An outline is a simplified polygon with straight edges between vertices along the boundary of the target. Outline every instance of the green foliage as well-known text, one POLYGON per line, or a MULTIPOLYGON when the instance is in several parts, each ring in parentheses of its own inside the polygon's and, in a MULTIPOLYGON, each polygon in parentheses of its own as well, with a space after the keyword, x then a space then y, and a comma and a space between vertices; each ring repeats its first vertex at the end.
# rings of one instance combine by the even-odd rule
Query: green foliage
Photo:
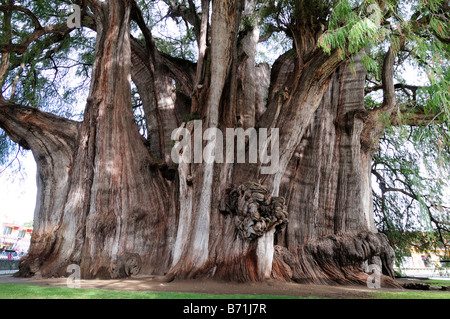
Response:
POLYGON ((332 13, 329 20, 328 29, 320 38, 318 44, 325 52, 330 53, 334 50, 338 50, 339 56, 342 60, 357 53, 364 49, 383 42, 391 34, 390 30, 381 24, 382 16, 382 11, 376 2, 368 1, 364 1, 359 6, 355 6, 355 1, 350 1, 342 0, 337 2, 333 8, 332 13))
POLYGON ((21 160, 20 162, 21 157, 25 151, 15 143, 11 141, 4 131, 0 129, 0 176, 4 176, 8 179, 14 176, 15 180, 23 180, 24 176, 21 171, 22 167, 21 160))
MULTIPOLYGON (((373 168, 374 174, 374 210, 378 229, 388 236, 399 260, 407 253, 406 248, 430 249, 445 248, 450 252, 450 186, 448 176, 450 176, 450 136, 449 132, 450 106, 449 58, 449 43, 442 39, 449 39, 449 12, 442 11, 444 1, 420 1, 410 5, 401 1, 388 1, 386 6, 382 11, 384 17, 381 21, 380 30, 386 30, 379 39, 371 38, 362 54, 362 61, 367 70, 368 87, 380 85, 383 60, 388 46, 393 46, 398 52, 395 74, 396 83, 408 85, 413 84, 412 88, 399 88, 396 92, 398 109, 395 115, 405 123, 414 122, 416 126, 390 126, 390 118, 382 117, 388 127, 380 143, 380 150, 375 154, 373 168), (399 37, 406 38, 404 47, 399 48, 399 37)), ((334 30, 324 35, 321 44, 326 51, 342 50, 341 58, 352 54, 351 45, 344 43, 351 38, 338 35, 344 28, 352 29, 359 23, 356 19, 354 23, 339 20, 335 17, 333 24, 334 30)), ((382 105, 382 93, 376 91, 365 98, 366 109, 374 110, 382 105)), ((353 29, 357 40, 359 35, 370 36, 370 26, 361 24, 360 28, 353 29)), ((342 4, 342 12, 354 17, 359 11, 350 6, 342 4)))
MULTIPOLYGON (((52 34, 44 35, 31 43, 23 53, 11 52, 9 69, 3 85, 2 95, 16 103, 38 108, 67 118, 80 119, 79 105, 85 100, 89 84, 88 82, 92 65, 95 46, 95 37, 86 30, 80 29, 65 35, 56 35, 52 34)), ((69 1, 40 1, 22 0, 14 3, 30 10, 42 26, 57 24, 66 22, 68 14, 67 10, 69 1)), ((9 21, 1 13, 0 22, 4 31, 6 25, 10 22, 11 26, 10 34, 4 32, 0 33, 0 44, 12 43, 17 44, 28 40, 36 27, 29 15, 19 11, 12 11, 9 21)), ((18 170, 18 165, 10 165, 18 153, 19 147, 8 138, 4 132, 0 129, 0 172, 8 168, 18 170)))
POLYGON ((195 41, 195 37, 193 28, 186 29, 186 33, 179 38, 174 37, 169 34, 160 38, 155 38, 155 42, 159 50, 164 53, 174 57, 182 59, 191 61, 195 61, 196 57, 196 53, 193 48, 195 41))
POLYGON ((11 157, 14 152, 17 152, 17 145, 11 142, 4 131, 0 129, 0 168, 8 163, 11 157))
MULTIPOLYGON (((87 35, 85 31, 75 30, 69 35, 60 35, 60 39, 53 34, 41 36, 38 40, 31 43, 22 55, 11 51, 10 62, 10 68, 3 89, 3 93, 7 98, 17 76, 18 80, 13 101, 17 103, 41 108, 47 111, 68 117, 72 116, 71 111, 78 101, 76 92, 87 88, 86 80, 90 70, 94 48, 93 38, 87 35), (85 79, 80 85, 74 85, 72 77, 84 75, 85 79)), ((22 1, 18 4, 31 10, 42 26, 53 24, 66 23, 67 6, 60 1, 22 1)), ((11 42, 18 43, 27 39, 34 30, 35 26, 27 15, 18 11, 13 11, 12 20, 13 29, 11 42)))
MULTIPOLYGON (((185 22, 180 18, 171 18, 169 13, 170 11, 169 6, 163 3, 167 3, 170 1, 161 1, 157 3, 141 1, 141 8, 146 8, 144 18, 146 18, 146 24, 151 30, 157 47, 160 51, 173 57, 191 61, 195 61, 197 56, 197 45, 193 26, 185 22)), ((134 30, 139 34, 138 38, 143 38, 139 31, 136 27, 134 30)), ((177 2, 184 2, 182 1, 174 1, 177 2)))
POLYGON ((375 73, 376 74, 379 70, 379 65, 375 59, 368 54, 362 54, 361 57, 361 62, 367 71, 371 73, 375 73))
POLYGON ((377 227, 388 236, 396 250, 396 254, 399 259, 406 253, 406 248, 416 247, 422 250, 428 249, 445 248, 450 238, 450 200, 449 195, 450 185, 447 177, 450 173, 450 153, 447 145, 445 150, 441 139, 449 137, 447 124, 413 127, 402 126, 389 128, 381 142, 380 148, 374 158, 373 170, 377 172, 377 186, 374 190, 374 205, 377 227))

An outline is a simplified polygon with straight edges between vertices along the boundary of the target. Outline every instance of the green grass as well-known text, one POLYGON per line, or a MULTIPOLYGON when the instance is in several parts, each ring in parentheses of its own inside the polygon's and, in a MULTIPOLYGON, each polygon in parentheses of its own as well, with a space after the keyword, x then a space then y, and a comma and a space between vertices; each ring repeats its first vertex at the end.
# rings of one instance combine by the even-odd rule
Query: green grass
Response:
POLYGON ((196 293, 160 292, 140 292, 117 290, 95 289, 79 289, 63 287, 44 287, 35 285, 15 284, 0 284, 0 299, 299 299, 299 297, 291 296, 265 295, 244 295, 240 294, 226 295, 216 295, 196 293))
MULTIPOLYGON (((305 298, 294 296, 266 295, 246 295, 242 294, 218 295, 195 293, 163 292, 153 292, 147 291, 141 292, 117 290, 97 289, 78 289, 63 287, 44 287, 36 285, 18 284, 0 284, 0 299, 321 299, 320 297, 312 296, 305 298)), ((446 291, 410 291, 388 292, 381 292, 374 291, 373 295, 368 299, 450 299, 450 292, 446 291)), ((450 280, 444 283, 450 285, 450 280)), ((440 280, 438 284, 444 284, 440 280)))
MULTIPOLYGON (((376 292, 374 295, 374 299, 450 299, 450 291, 422 291, 416 290, 418 291, 389 292, 376 292)), ((430 284, 432 288, 437 289, 441 288, 443 286, 450 287, 450 280, 424 280, 421 282, 425 283, 430 284)))
POLYGON ((439 286, 450 286, 450 280, 424 280, 425 283, 428 283, 432 285, 439 286))
POLYGON ((407 292, 375 292, 373 299, 450 299, 450 292, 428 291, 409 291, 407 292))

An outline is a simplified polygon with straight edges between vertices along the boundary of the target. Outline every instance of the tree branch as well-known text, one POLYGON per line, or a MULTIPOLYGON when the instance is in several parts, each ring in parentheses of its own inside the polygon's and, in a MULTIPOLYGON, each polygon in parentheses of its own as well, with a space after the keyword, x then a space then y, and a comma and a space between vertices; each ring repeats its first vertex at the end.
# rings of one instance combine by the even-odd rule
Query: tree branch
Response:
POLYGON ((393 113, 390 119, 390 124, 396 126, 404 125, 413 126, 426 126, 432 124, 440 124, 444 122, 443 120, 439 118, 444 112, 442 111, 436 114, 432 113, 427 114, 422 111, 424 110, 414 110, 418 108, 413 108, 409 109, 404 109, 397 113, 393 113))
POLYGON ((195 5, 192 0, 188 1, 190 7, 186 7, 186 6, 173 0, 167 0, 163 1, 169 6, 169 11, 167 15, 168 16, 174 19, 178 17, 182 18, 185 21, 193 26, 197 41, 198 42, 200 41, 201 29, 201 20, 197 14, 195 10, 195 5))
POLYGON ((31 20, 35 28, 35 30, 38 30, 42 28, 42 27, 39 21, 36 16, 32 13, 32 11, 27 8, 21 6, 13 5, 5 4, 7 5, 0 5, 0 11, 5 12, 9 11, 10 10, 15 11, 19 11, 27 15, 31 20))
MULTIPOLYGON (((415 93, 418 89, 422 88, 422 86, 418 86, 405 84, 401 83, 398 83, 394 85, 394 89, 397 90, 402 89, 400 90, 405 90, 405 89, 409 90, 415 94, 415 93)), ((365 94, 368 94, 373 92, 379 90, 383 89, 383 85, 376 85, 369 87, 365 88, 365 94)))
POLYGON ((395 93, 394 74, 394 66, 398 51, 404 45, 405 39, 403 35, 398 42, 398 47, 394 47, 392 43, 385 57, 382 68, 382 78, 383 100, 382 105, 379 107, 369 111, 369 116, 364 126, 364 128, 361 134, 361 144, 364 150, 374 152, 378 147, 379 141, 386 127, 386 122, 382 120, 384 116, 390 117, 397 106, 397 101, 395 93))
POLYGON ((5 44, 0 44, 0 52, 3 53, 10 52, 14 52, 20 55, 26 51, 30 44, 38 39, 42 36, 48 34, 54 34, 58 38, 63 37, 69 33, 72 29, 69 28, 66 23, 59 24, 43 27, 34 31, 34 32, 27 36, 23 38, 23 40, 18 44, 9 43, 5 44))
POLYGON ((69 148, 72 152, 78 145, 77 141, 78 133, 79 123, 45 112, 39 110, 35 108, 16 104, 4 100, 0 102, 0 128, 4 130, 11 139, 25 149, 30 149, 40 154, 43 150, 51 148, 51 145, 63 148, 69 148))
MULTIPOLYGON (((408 191, 402 188, 392 187, 386 187, 386 181, 380 173, 374 169, 372 169, 372 173, 377 177, 382 194, 381 199, 379 196, 375 196, 384 203, 384 193, 395 192, 400 193, 409 197, 414 201, 419 202, 421 197, 415 193, 407 183, 401 182, 410 189, 408 191)), ((442 243, 446 244, 442 231, 448 231, 444 225, 448 226, 450 223, 437 219, 433 216, 431 208, 442 207, 442 206, 435 203, 423 203, 426 209, 428 217, 429 217, 431 222, 435 225, 440 237, 442 243)), ((384 216, 386 219, 387 217, 385 214, 384 216)), ((384 208, 383 213, 384 215, 384 208)))

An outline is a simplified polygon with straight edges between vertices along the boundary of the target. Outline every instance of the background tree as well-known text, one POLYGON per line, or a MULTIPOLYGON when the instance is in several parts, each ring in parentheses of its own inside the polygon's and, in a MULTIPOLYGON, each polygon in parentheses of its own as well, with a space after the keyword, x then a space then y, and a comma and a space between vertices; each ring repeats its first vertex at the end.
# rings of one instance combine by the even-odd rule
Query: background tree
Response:
MULTIPOLYGON (((20 265, 20 275, 64 275, 68 264, 79 263, 83 277, 117 278, 139 273, 165 275, 167 279, 209 277, 245 281, 269 278, 315 282, 366 283, 365 265, 376 264, 383 268, 384 282, 392 285, 394 252, 389 243, 404 229, 396 216, 414 206, 402 205, 403 195, 421 206, 445 245, 446 239, 445 178, 431 184, 432 170, 425 171, 408 156, 426 140, 426 165, 448 173, 448 5, 442 1, 428 1, 410 5, 401 1, 258 1, 254 0, 178 1, 6 1, 0 6, 2 15, 0 127, 2 131, 2 159, 13 153, 16 144, 32 151, 38 167, 38 193, 31 249, 20 265), (181 126, 195 134, 195 119, 202 119, 202 128, 278 128, 280 157, 275 174, 263 174, 264 163, 173 163, 170 153, 179 140, 172 141, 172 132, 181 126), (278 36, 289 48, 274 59, 273 65, 257 64, 261 44, 278 36), (427 73, 429 81, 420 87, 401 81, 399 68, 413 62, 427 73), (79 87, 89 84, 84 110, 79 118, 64 106, 76 103, 79 90, 71 84, 74 69, 83 80, 79 87), (66 23, 70 2, 81 6, 83 29, 70 29, 66 23), (411 146, 388 152, 409 131, 411 146), (380 185, 372 197, 372 173, 380 185), (168 32, 167 23, 173 20, 178 24, 168 32), (438 141, 427 143, 438 135, 438 141)), ((218 140, 210 139, 208 146, 219 146, 218 140)), ((420 229, 420 223, 405 226, 420 229)))

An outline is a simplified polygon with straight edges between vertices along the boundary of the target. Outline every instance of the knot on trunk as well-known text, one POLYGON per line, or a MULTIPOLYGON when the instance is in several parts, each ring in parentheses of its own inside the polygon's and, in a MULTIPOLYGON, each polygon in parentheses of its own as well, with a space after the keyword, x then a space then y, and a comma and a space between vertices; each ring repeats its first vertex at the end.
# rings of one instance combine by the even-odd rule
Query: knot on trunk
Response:
POLYGON ((140 255, 136 253, 129 253, 127 252, 118 258, 117 262, 111 264, 110 269, 112 278, 126 278, 135 275, 139 274, 142 266, 142 261, 140 255))
POLYGON ((288 221, 288 213, 286 210, 285 199, 282 197, 271 197, 266 188, 260 184, 252 182, 247 182, 239 186, 235 186, 227 190, 226 196, 222 199, 221 208, 222 212, 233 214, 236 227, 241 237, 246 240, 253 240, 262 236, 267 232, 275 228, 279 230, 283 229, 286 225, 288 221))

